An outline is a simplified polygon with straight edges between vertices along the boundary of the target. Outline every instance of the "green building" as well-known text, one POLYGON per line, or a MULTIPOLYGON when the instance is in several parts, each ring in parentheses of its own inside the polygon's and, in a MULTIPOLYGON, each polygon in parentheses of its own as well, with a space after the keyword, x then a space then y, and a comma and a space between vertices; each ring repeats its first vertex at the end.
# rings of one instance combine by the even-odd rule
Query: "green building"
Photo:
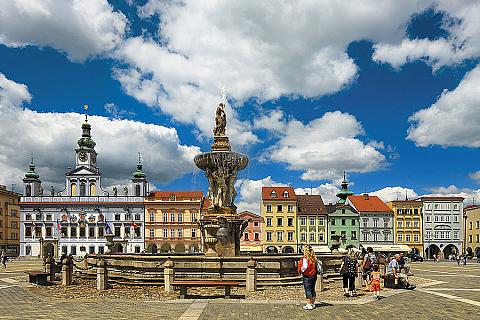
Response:
POLYGON ((336 204, 330 204, 325 206, 327 210, 328 218, 328 246, 331 247, 333 235, 340 235, 340 247, 345 248, 348 246, 359 247, 360 227, 359 213, 353 207, 348 204, 345 204, 347 197, 354 194, 348 188, 348 182, 347 182, 344 173, 344 179, 342 183, 342 190, 336 195, 339 199, 336 204))

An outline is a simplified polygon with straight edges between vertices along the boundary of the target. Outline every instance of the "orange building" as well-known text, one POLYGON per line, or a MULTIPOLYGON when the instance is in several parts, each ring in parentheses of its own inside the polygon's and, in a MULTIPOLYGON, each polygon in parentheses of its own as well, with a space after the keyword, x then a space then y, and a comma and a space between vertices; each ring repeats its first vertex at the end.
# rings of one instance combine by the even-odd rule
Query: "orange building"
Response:
POLYGON ((7 190, 6 186, 0 184, 0 251, 5 251, 6 254, 10 256, 19 256, 20 231, 20 209, 19 204, 20 194, 7 190))
POLYGON ((262 234, 263 218, 258 215, 248 211, 244 211, 239 214, 239 218, 243 220, 248 220, 248 224, 243 231, 243 233, 240 241, 241 251, 250 252, 262 252, 262 234))
POLYGON ((156 191, 150 193, 145 199, 145 242, 146 252, 154 253, 161 252, 193 253, 201 251, 201 238, 200 229, 198 223, 202 211, 203 195, 202 191, 156 191))

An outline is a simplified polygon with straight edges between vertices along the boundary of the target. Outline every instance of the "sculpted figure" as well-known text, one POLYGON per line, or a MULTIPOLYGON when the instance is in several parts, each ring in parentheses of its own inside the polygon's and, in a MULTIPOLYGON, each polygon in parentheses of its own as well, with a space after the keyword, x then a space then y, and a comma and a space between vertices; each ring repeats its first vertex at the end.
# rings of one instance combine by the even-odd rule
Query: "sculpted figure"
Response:
POLYGON ((216 184, 214 179, 212 170, 206 167, 205 174, 208 180, 209 186, 207 196, 210 200, 210 206, 208 207, 212 208, 214 206, 215 200, 216 188, 216 184))
POLYGON ((116 196, 117 196, 118 192, 117 188, 115 185, 113 188, 113 195, 116 196))
POLYGON ((229 177, 229 182, 228 189, 229 187, 230 204, 228 204, 232 207, 235 207, 234 203, 237 193, 235 187, 235 182, 237 178, 237 171, 235 167, 234 167, 229 177))
POLYGON ((43 196, 43 194, 44 190, 42 186, 40 186, 39 189, 39 195, 42 196, 43 196))
POLYGON ((224 106, 225 107, 223 103, 220 103, 217 108, 216 112, 215 121, 215 127, 213 131, 215 137, 216 136, 221 136, 225 135, 226 123, 226 115, 224 110, 224 106))
POLYGON ((125 185, 124 190, 124 195, 127 196, 128 196, 128 189, 125 185))

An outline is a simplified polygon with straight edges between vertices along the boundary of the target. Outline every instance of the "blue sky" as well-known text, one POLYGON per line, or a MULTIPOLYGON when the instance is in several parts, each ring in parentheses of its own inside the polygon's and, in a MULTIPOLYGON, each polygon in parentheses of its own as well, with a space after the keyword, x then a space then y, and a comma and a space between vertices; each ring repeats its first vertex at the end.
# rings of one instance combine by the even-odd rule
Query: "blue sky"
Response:
POLYGON ((354 193, 374 192, 387 201, 408 193, 411 197, 424 194, 456 194, 471 199, 479 195, 480 117, 480 70, 478 66, 480 51, 480 4, 476 1, 386 1, 363 3, 288 1, 273 7, 269 2, 239 1, 186 2, 172 1, 50 1, 5 5, 0 11, 0 74, 0 108, 3 137, 21 136, 13 141, 0 143, 0 183, 19 186, 32 152, 45 184, 61 187, 66 166, 74 164, 74 148, 80 129, 82 106, 88 104, 105 186, 125 185, 134 169, 137 151, 142 152, 147 175, 156 188, 181 190, 206 189, 206 180, 201 173, 192 178, 194 154, 210 149, 214 110, 220 98, 220 86, 226 86, 229 100, 227 131, 236 149, 250 156, 250 165, 239 177, 240 208, 256 210, 261 185, 290 184, 302 192, 320 193, 328 201, 333 201, 342 173, 346 169, 354 193))

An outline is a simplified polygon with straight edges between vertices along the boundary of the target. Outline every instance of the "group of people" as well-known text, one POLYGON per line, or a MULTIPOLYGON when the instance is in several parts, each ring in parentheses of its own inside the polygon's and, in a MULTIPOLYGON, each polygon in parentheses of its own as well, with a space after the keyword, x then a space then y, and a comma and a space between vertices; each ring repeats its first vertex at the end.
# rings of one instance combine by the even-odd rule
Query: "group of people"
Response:
MULTIPOLYGON (((302 275, 302 279, 306 297, 306 305, 302 308, 306 310, 311 310, 315 308, 316 293, 315 288, 317 277, 322 275, 323 267, 320 261, 316 257, 315 253, 311 246, 305 246, 303 251, 304 253, 298 264, 298 273, 302 275)), ((365 289, 372 292, 376 300, 380 299, 380 282, 381 276, 379 264, 372 248, 368 247, 361 260, 362 276, 365 289)), ((350 297, 356 295, 355 280, 359 272, 359 256, 353 248, 349 248, 346 254, 343 256, 340 268, 340 273, 343 279, 343 288, 345 296, 350 297)), ((395 254, 388 263, 386 274, 388 276, 394 277, 400 288, 414 290, 415 286, 409 284, 407 273, 409 271, 403 254, 395 254)))

